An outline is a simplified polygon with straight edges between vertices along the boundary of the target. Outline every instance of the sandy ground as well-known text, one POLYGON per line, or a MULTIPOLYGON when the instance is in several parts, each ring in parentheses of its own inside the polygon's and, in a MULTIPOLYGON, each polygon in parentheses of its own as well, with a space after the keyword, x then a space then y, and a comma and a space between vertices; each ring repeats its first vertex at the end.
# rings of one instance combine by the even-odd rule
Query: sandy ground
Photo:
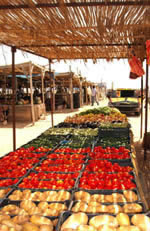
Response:
MULTIPOLYGON (((34 127, 32 124, 20 123, 16 123, 16 148, 18 148, 23 145, 27 143, 38 136, 46 130, 51 127, 51 117, 50 113, 48 113, 45 119, 38 120, 35 124, 34 127)), ((13 151, 13 136, 12 123, 8 123, 7 125, 2 125, 4 124, 0 123, 0 156, 2 156, 7 153, 11 151, 13 151)), ((59 113, 54 113, 54 125, 56 125, 61 122, 63 122, 66 117, 87 109, 92 108, 92 106, 88 105, 89 106, 86 105, 73 112, 59 113)), ((106 99, 99 102, 100 105, 98 106, 105 106, 108 104, 108 100, 106 99)), ((95 103, 94 107, 98 107, 95 103)))

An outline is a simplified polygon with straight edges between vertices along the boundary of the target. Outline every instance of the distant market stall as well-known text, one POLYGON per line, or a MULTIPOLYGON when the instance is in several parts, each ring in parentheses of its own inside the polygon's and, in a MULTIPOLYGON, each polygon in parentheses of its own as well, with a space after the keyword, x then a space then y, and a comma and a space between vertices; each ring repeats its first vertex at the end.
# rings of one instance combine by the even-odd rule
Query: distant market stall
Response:
MULTIPOLYGON (((73 72, 58 73, 56 72, 53 73, 53 77, 50 78, 50 76, 46 71, 45 76, 45 87, 49 92, 51 87, 52 87, 53 108, 53 112, 57 111, 61 111, 67 108, 71 110, 72 111, 76 108, 82 107, 83 105, 88 104, 90 103, 88 99, 88 88, 93 86, 92 82, 86 80, 86 78, 76 74, 73 72)), ((49 107, 50 99, 47 103, 46 108, 50 108, 49 107)))
MULTIPOLYGON (((45 109, 45 105, 44 86, 44 82, 45 68, 41 66, 31 62, 25 62, 27 63, 16 64, 15 67, 16 80, 15 84, 16 92, 16 100, 15 98, 16 103, 15 107, 16 111, 16 121, 25 122, 33 122, 33 125, 42 115, 44 116, 46 112, 45 109), (40 78, 40 83, 38 91, 39 91, 37 95, 35 95, 35 93, 37 89, 35 76, 37 76, 37 74, 40 78), (22 96, 19 96, 20 93, 22 93, 22 96)), ((4 66, 0 66, 0 83, 1 89, 0 102, 0 106, 2 109, 7 105, 9 108, 9 112, 8 117, 9 121, 13 121, 12 109, 11 104, 12 106, 12 67, 11 65, 8 65, 4 66)))

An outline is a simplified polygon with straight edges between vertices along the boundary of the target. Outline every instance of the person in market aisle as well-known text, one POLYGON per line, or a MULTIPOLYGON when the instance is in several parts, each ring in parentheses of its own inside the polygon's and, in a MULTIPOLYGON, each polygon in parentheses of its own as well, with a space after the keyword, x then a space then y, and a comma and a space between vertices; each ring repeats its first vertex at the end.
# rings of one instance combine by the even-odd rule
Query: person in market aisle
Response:
POLYGON ((87 89, 88 101, 89 104, 91 104, 91 89, 90 85, 87 89))
POLYGON ((92 107, 96 101, 97 105, 99 105, 99 104, 97 100, 97 91, 94 85, 92 88, 91 100, 92 98, 92 107))
POLYGON ((49 87, 46 92, 45 97, 46 110, 49 111, 51 110, 51 94, 50 87, 49 87))
POLYGON ((24 95, 24 91, 22 86, 20 85, 18 88, 17 93, 16 91, 17 99, 18 101, 22 99, 23 99, 24 95))

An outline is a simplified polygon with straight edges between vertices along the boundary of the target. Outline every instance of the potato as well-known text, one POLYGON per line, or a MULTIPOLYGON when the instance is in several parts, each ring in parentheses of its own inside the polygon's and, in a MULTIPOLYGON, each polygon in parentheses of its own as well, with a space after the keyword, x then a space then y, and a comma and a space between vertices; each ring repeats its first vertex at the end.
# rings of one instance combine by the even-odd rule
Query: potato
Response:
POLYGON ((34 208, 30 208, 28 211, 28 214, 31 215, 41 215, 42 214, 41 210, 37 207, 32 207, 34 208))
POLYGON ((108 225, 104 224, 106 225, 102 225, 97 228, 96 231, 116 231, 117 230, 116 227, 115 227, 108 225))
POLYGON ((7 225, 0 225, 0 230, 3 231, 9 231, 9 229, 7 225))
POLYGON ((29 216, 25 215, 26 216, 20 215, 18 216, 16 216, 12 218, 13 219, 11 220, 17 224, 22 224, 28 221, 29 221, 29 216))
POLYGON ((3 220, 2 223, 3 224, 9 227, 9 228, 13 228, 17 231, 21 231, 22 229, 22 227, 14 222, 10 219, 8 220, 3 220))
POLYGON ((15 205, 11 204, 4 206, 2 209, 3 212, 8 212, 12 214, 15 213, 15 215, 17 210, 18 212, 19 207, 15 205))
POLYGON ((48 225, 52 225, 53 227, 52 221, 49 219, 48 218, 36 215, 32 215, 34 216, 31 216, 30 220, 33 224, 40 225, 44 225, 44 224, 48 225))
POLYGON ((20 207, 24 209, 24 210, 28 212, 30 209, 31 211, 31 207, 32 209, 36 207, 36 204, 29 200, 25 200, 20 203, 20 207))
POLYGON ((76 230, 77 231, 95 231, 97 230, 93 227, 88 225, 79 225, 76 230))
POLYGON ((53 226, 51 225, 41 225, 40 227, 40 231, 53 231, 53 226))
POLYGON ((50 204, 49 205, 50 210, 51 209, 55 209, 59 211, 62 211, 67 210, 67 206, 65 204, 57 203, 52 203, 50 204))
POLYGON ((22 228, 23 226, 23 230, 21 231, 40 231, 40 230, 37 225, 36 225, 32 223, 28 222, 24 224, 23 224, 22 228))
POLYGON ((4 213, 4 215, 0 214, 0 222, 3 220, 9 220, 10 218, 10 216, 9 215, 5 215, 4 213))
POLYGON ((116 219, 117 217, 118 224, 121 226, 128 225, 129 227, 130 223, 130 219, 128 215, 124 213, 119 213, 118 215, 117 213, 116 219))
POLYGON ((9 227, 15 227, 16 226, 15 222, 14 222, 10 219, 8 220, 3 220, 1 223, 8 226, 9 227))
MULTIPOLYGON (((140 231, 142 230, 137 227, 138 226, 130 225, 131 226, 125 225, 127 226, 121 226, 116 230, 119 231, 140 231)), ((146 230, 145 229, 145 231, 146 231, 146 230)))
POLYGON ((46 209, 43 213, 42 215, 45 216, 58 216, 60 212, 54 209, 46 209))
POLYGON ((63 223, 61 227, 61 231, 65 231, 63 230, 67 228, 75 229, 80 225, 86 225, 88 221, 88 216, 84 213, 80 212, 78 213, 72 214, 72 215, 68 217, 64 223, 63 223))
POLYGON ((47 202, 41 202, 38 204, 38 208, 39 208, 44 211, 46 209, 50 206, 49 205, 47 202))
POLYGON ((97 215, 99 216, 92 217, 89 222, 90 225, 96 228, 98 228, 100 226, 104 225, 108 225, 116 228, 117 226, 118 228, 118 223, 117 219, 113 216, 109 215, 97 215))
POLYGON ((8 231, 17 231, 17 229, 12 227, 8 229, 10 230, 8 231))

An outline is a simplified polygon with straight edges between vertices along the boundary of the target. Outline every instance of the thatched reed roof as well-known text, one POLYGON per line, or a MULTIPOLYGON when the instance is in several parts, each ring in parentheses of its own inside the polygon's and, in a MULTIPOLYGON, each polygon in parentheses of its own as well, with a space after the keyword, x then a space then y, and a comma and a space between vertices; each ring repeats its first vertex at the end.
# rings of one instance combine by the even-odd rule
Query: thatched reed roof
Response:
MULTIPOLYGON (((41 79, 42 71, 44 74, 44 80, 51 85, 53 85, 53 80, 49 73, 49 69, 43 66, 42 66, 30 61, 31 62, 20 63, 15 65, 15 72, 17 76, 20 81, 24 81, 27 80, 27 76, 29 79, 30 75, 30 67, 33 66, 32 73, 33 74, 32 76, 34 81, 40 81, 41 83, 41 79), (20 79, 19 77, 20 75, 20 79)), ((80 83, 80 81, 82 82, 82 86, 92 86, 93 84, 92 82, 87 80, 86 78, 76 74, 73 72, 68 72, 60 73, 54 72, 54 76, 55 82, 56 85, 65 86, 67 87, 70 86, 70 79, 72 79, 73 86, 75 87, 79 87, 80 83)), ((12 73, 12 65, 3 65, 5 66, 0 66, 0 81, 5 81, 6 76, 7 76, 11 77, 12 73)))
MULTIPOLYGON (((40 75, 42 71, 45 71, 45 68, 42 66, 30 61, 30 62, 21 63, 19 64, 15 64, 15 73, 18 74, 22 74, 26 75, 24 74, 29 75, 30 73, 30 67, 33 66, 33 68, 32 73, 35 74, 39 74, 40 72, 40 75)), ((5 66, 0 66, 0 76, 3 75, 8 75, 12 74, 12 65, 3 65, 5 66)))
POLYGON ((0 0, 0 43, 12 46, 15 46, 29 52, 51 59, 83 59, 85 60, 91 58, 95 60, 98 58, 104 58, 108 59, 117 58, 129 58, 129 44, 134 49, 137 56, 143 58, 146 56, 145 51, 145 41, 149 39, 150 31, 150 0, 144 0, 77 0, 15 0, 11 1, 7 0, 0 0))

